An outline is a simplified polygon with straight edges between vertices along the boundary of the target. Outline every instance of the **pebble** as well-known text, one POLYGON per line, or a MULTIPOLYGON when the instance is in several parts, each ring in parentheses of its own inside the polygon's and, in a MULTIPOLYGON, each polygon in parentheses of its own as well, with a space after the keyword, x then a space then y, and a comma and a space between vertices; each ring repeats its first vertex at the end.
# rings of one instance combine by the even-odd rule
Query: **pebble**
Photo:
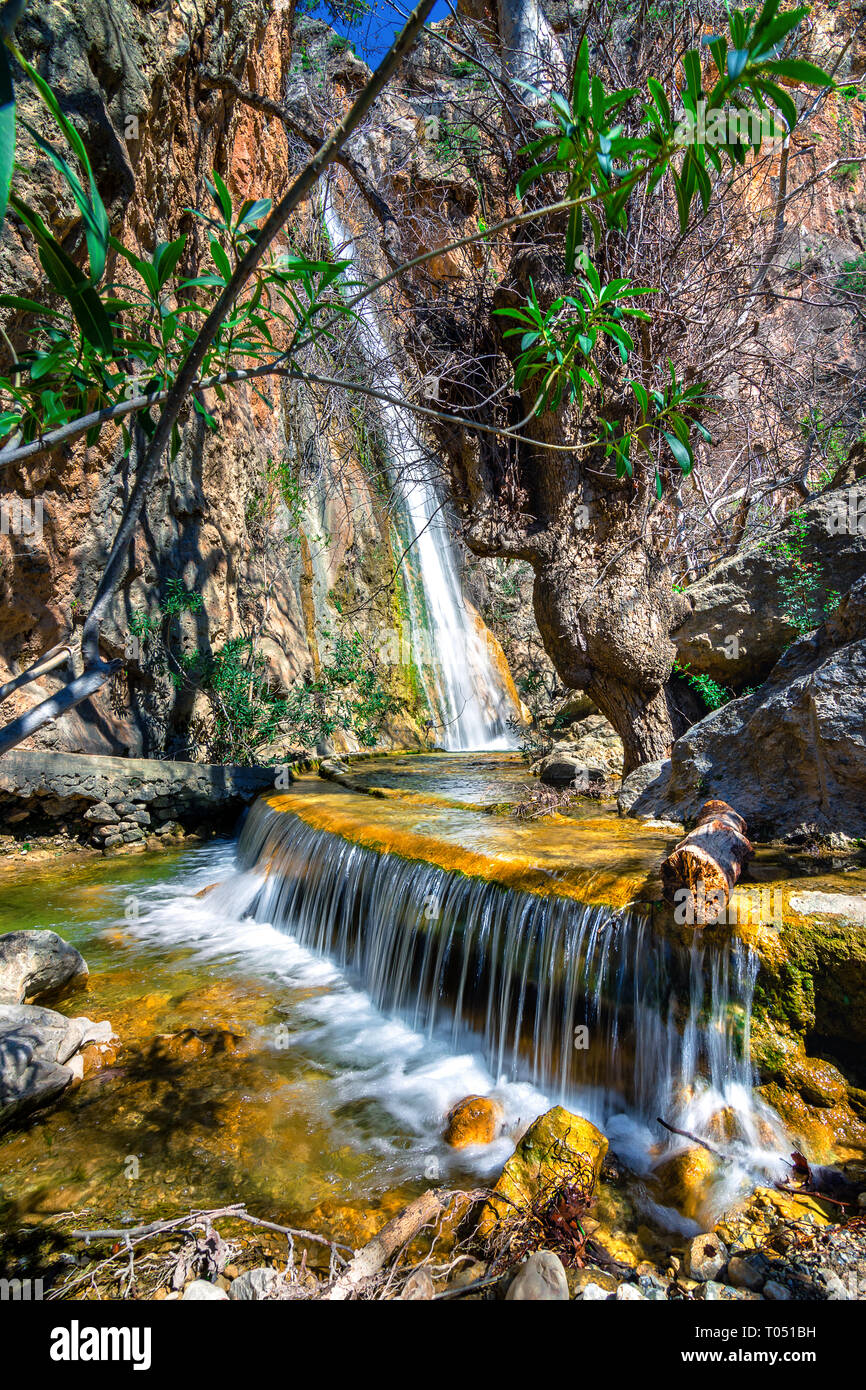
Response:
POLYGON ((608 1291, 603 1289, 597 1284, 592 1282, 584 1286, 583 1291, 581 1296, 584 1301, 601 1301, 613 1297, 608 1291))
POLYGON ((259 1301, 274 1297, 277 1292, 277 1288, 282 1282, 282 1277, 276 1269, 263 1266, 245 1272, 232 1282, 228 1296, 232 1301, 259 1301))
POLYGON ((183 1293, 182 1301, 204 1301, 227 1300, 228 1296, 223 1290, 206 1280, 198 1279, 188 1284, 183 1293))
POLYGON ((787 1301, 792 1299, 792 1293, 787 1287, 775 1280, 768 1280, 763 1287, 763 1294, 766 1299, 773 1301, 787 1301))

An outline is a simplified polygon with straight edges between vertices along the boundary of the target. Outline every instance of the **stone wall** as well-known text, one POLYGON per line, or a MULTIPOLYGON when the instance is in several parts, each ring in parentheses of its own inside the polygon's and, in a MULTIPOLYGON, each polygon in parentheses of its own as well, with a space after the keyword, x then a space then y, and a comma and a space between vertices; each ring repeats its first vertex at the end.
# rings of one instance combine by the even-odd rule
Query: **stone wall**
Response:
POLYGON ((219 826, 232 829, 241 811, 263 790, 273 788, 278 768, 202 764, 90 755, 65 754, 18 749, 6 754, 0 762, 0 822, 7 831, 38 835, 62 830, 101 849, 111 850, 126 844, 161 842, 182 828, 198 826, 204 818, 209 829, 219 826))

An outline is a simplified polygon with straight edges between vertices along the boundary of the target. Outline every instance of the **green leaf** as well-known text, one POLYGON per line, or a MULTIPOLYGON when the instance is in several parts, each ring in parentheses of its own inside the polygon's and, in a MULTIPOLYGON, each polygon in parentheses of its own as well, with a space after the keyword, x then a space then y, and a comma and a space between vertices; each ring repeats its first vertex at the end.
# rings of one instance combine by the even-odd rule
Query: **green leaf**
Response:
POLYGON ((105 254, 109 240, 109 224, 106 210, 99 194, 86 148, 79 133, 63 112, 54 91, 16 47, 10 46, 15 58, 30 78, 44 104, 75 155, 88 183, 89 189, 88 217, 93 225, 88 225, 88 246, 93 282, 98 282, 104 272, 105 254))
POLYGON ((630 384, 640 407, 645 420, 649 414, 649 401, 648 394, 644 386, 635 380, 631 380, 630 384))
POLYGON ((657 498, 661 500, 663 493, 661 476, 656 468, 655 473, 655 489, 657 498))
POLYGON ((685 445, 674 435, 665 430, 662 430, 676 461, 686 477, 691 471, 693 466, 693 459, 690 449, 685 445))
POLYGON ((8 50, 4 44, 0 42, 0 227, 2 227, 8 203, 14 164, 15 134, 15 103, 14 88, 8 50))
POLYGON ((672 127, 673 123, 671 110, 666 93, 660 82, 652 77, 647 77, 647 85, 656 106, 662 118, 665 130, 669 131, 672 127))
POLYGON ((185 235, 170 243, 161 243, 157 246, 153 260, 157 276, 158 289, 162 289, 172 275, 183 252, 187 239, 185 235))
POLYGON ((23 297, 12 295, 0 294, 0 306, 18 309, 23 311, 36 313, 55 318, 60 317, 55 310, 49 308, 33 300, 23 297))
POLYGON ((272 199, 262 199, 254 201, 249 200, 243 204, 238 214, 237 224, 238 228, 256 223, 269 214, 272 204, 272 199))
POLYGON ((728 51, 727 56, 727 67, 728 77, 733 81, 737 81, 745 68, 749 58, 749 50, 745 48, 736 48, 728 51))
POLYGON ((10 198, 10 206, 36 239, 40 262, 52 285, 67 301, 84 337, 103 354, 110 355, 114 349, 113 333, 107 314, 98 294, 62 247, 51 234, 40 217, 13 193, 10 198))
MULTIPOLYGON (((65 158, 27 122, 22 122, 39 150, 50 160, 68 185, 84 221, 92 281, 97 284, 104 272, 109 238, 108 233, 107 217, 101 217, 94 209, 78 177, 65 158)), ((104 211, 100 200, 99 207, 104 211)))
POLYGON ((216 169, 213 169, 213 185, 206 180, 207 185, 223 214, 226 224, 230 226, 232 217, 232 200, 228 188, 216 169))
POLYGON ((223 278, 223 282, 227 284, 231 278, 231 265, 225 251, 215 237, 210 242, 210 248, 212 257, 218 271, 223 278))
POLYGON ((798 120, 798 113, 796 104, 790 95, 774 83, 763 77, 757 81, 760 89, 776 106, 787 124, 789 131, 794 129, 798 120))
POLYGON ((832 77, 815 64, 804 60, 787 59, 780 61, 773 61, 762 64, 762 70, 808 86, 823 87, 830 87, 834 86, 832 77))

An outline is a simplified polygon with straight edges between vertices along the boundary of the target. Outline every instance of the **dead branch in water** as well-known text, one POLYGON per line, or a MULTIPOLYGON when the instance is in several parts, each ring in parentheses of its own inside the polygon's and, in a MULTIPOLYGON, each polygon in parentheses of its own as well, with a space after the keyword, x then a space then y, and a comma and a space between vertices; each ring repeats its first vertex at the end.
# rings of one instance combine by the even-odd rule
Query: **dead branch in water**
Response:
MULTIPOLYGON (((341 1301, 362 1295, 373 1286, 373 1282, 387 1264, 404 1250, 431 1224, 440 1223, 450 1207, 461 1202, 469 1206, 486 1198, 488 1194, 486 1190, 468 1192, 430 1189, 419 1196, 383 1227, 355 1256, 324 1297, 332 1301, 341 1301)), ((378 1297, 385 1297, 390 1289, 393 1277, 389 1277, 378 1297)), ((413 1270, 427 1263, 426 1259, 413 1266, 413 1270)))

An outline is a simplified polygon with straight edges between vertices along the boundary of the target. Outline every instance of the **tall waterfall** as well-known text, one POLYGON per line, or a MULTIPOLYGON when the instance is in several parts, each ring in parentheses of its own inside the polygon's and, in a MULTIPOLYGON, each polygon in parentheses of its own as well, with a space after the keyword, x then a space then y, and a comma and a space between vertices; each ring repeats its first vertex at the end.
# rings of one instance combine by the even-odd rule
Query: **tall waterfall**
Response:
MULTIPOLYGON (((408 408, 382 401, 379 408, 391 484, 398 506, 403 555, 401 563, 409 609, 413 658, 423 683, 436 726, 436 741, 448 750, 495 749, 514 745, 507 721, 519 714, 491 654, 483 625, 468 608, 462 592, 456 556, 431 471, 429 457, 408 408)), ((374 301, 369 297, 359 303, 358 339, 378 387, 397 399, 403 396, 403 387, 380 326, 374 301)), ((326 194, 323 209, 324 225, 339 259, 356 261, 356 247, 326 194)))
POLYGON ((583 906, 570 899, 517 891, 386 853, 373 852, 259 801, 251 809, 239 846, 239 864, 266 874, 250 909, 254 918, 286 930, 298 943, 349 971, 381 1010, 401 1017, 414 1029, 445 1038, 451 1047, 481 1051, 494 1078, 530 1082, 593 1118, 611 1133, 610 1116, 624 1115, 647 1126, 659 1115, 687 1130, 710 1132, 724 1110, 734 1115, 742 1148, 761 1151, 774 1122, 769 1111, 753 1100, 748 1028, 757 959, 740 943, 682 950, 656 935, 642 913, 583 906))

